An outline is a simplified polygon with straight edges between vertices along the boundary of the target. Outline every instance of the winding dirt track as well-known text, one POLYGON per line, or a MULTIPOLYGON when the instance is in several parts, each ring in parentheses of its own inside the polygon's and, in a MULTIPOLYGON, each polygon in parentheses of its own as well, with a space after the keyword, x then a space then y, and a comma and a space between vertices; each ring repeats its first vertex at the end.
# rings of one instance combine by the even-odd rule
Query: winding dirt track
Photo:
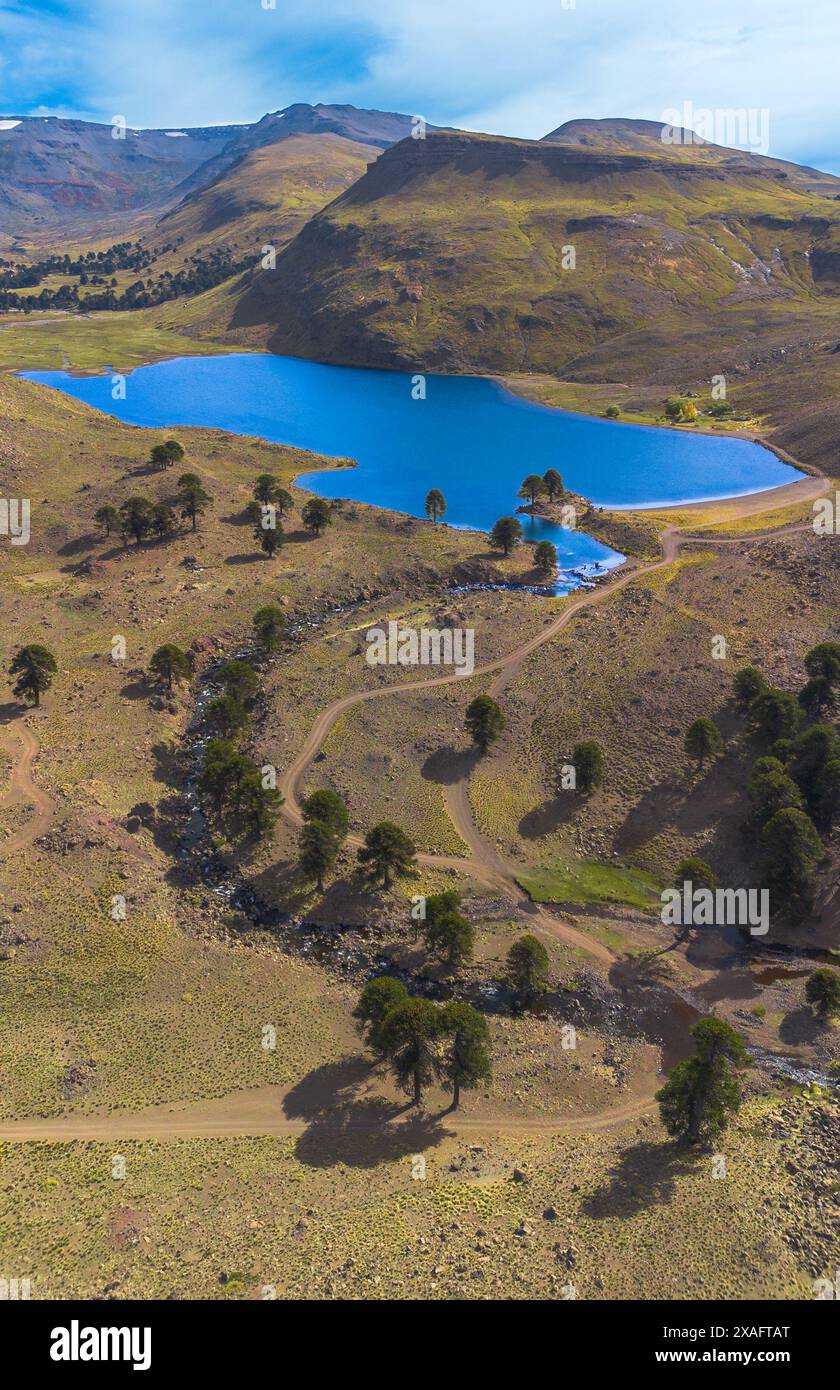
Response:
POLYGON ((0 732, 0 741, 4 746, 8 741, 6 737, 7 732, 14 731, 21 744, 21 753, 13 765, 10 778, 10 790, 4 798, 2 805, 12 804, 20 798, 34 806, 34 814, 21 829, 0 843, 0 859, 4 859, 26 848, 47 830, 53 818, 55 806, 51 797, 34 782, 32 774, 32 765, 40 750, 40 742, 32 729, 20 719, 1 727, 0 732))
MULTIPOLYGON (((217 1100, 189 1104, 181 1108, 161 1106, 130 1115, 118 1113, 7 1121, 0 1124, 0 1141, 66 1141, 262 1135, 303 1135, 311 1122, 283 1114, 283 1091, 275 1086, 237 1092, 217 1100)), ((534 930, 565 941, 609 968, 618 958, 606 946, 534 905, 516 882, 515 873, 481 834, 473 819, 466 775, 445 790, 446 804, 454 826, 470 852, 463 858, 420 854, 418 860, 429 867, 451 867, 509 896, 528 913, 534 930)), ((677 532, 669 526, 660 534, 661 558, 643 565, 630 561, 619 577, 564 604, 555 621, 508 654, 475 669, 474 676, 495 675, 489 693, 496 693, 516 675, 526 657, 550 640, 583 609, 603 602, 637 579, 672 564, 683 545, 746 546, 765 539, 809 531, 808 523, 734 537, 711 537, 677 532)), ((658 1079, 650 1077, 643 1095, 595 1114, 541 1118, 473 1117, 460 1113, 440 1115, 439 1124, 452 1133, 590 1133, 645 1117, 653 1108, 658 1079)), ((463 677, 454 674, 362 691, 335 701, 319 714, 302 748, 281 780, 285 815, 295 826, 303 823, 298 794, 304 776, 340 716, 361 703, 455 683, 463 677)), ((33 842, 49 822, 54 804, 32 781, 31 765, 39 746, 36 736, 21 723, 17 727, 25 748, 12 774, 13 787, 23 790, 36 806, 35 818, 0 849, 0 857, 33 842)), ((342 1119, 339 1113, 332 1128, 321 1121, 325 1136, 356 1131, 382 1132, 384 1124, 342 1119)), ((812 497, 829 491, 829 480, 818 479, 811 486, 812 497)), ((763 508, 751 497, 743 515, 754 515, 763 508)), ((768 511, 779 504, 775 491, 763 507, 768 511)), ((387 1126, 392 1129, 412 1122, 404 1118, 387 1126)), ((348 836, 350 845, 362 845, 358 836, 348 836)))

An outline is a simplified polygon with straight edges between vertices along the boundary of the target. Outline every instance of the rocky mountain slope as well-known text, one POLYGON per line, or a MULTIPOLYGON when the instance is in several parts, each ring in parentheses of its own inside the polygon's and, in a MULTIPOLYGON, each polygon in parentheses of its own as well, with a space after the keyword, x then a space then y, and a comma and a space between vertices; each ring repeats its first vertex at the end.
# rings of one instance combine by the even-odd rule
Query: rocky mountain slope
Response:
POLYGON ((306 225, 281 257, 275 271, 254 277, 229 328, 262 328, 273 350, 337 361, 446 370, 538 371, 587 370, 591 354, 593 379, 610 377, 598 352, 627 333, 643 334, 632 353, 621 352, 621 373, 658 370, 658 343, 666 343, 671 381, 675 340, 691 338, 690 354, 720 352, 722 323, 733 323, 735 353, 747 351, 748 323, 758 317, 787 335, 814 334, 813 308, 833 293, 837 272, 840 181, 820 174, 812 192, 809 172, 771 160, 705 146, 695 160, 684 147, 618 148, 610 130, 603 147, 553 139, 535 143, 445 131, 393 146, 355 185, 306 225))
POLYGON ((330 135, 380 150, 407 136, 412 128, 410 115, 362 110, 349 106, 296 104, 251 124, 169 130, 125 130, 123 138, 115 138, 112 125, 50 117, 11 117, 0 121, 0 231, 23 238, 67 231, 77 235, 101 233, 105 219, 141 211, 162 212, 188 195, 215 182, 229 168, 255 151, 300 136, 330 135))

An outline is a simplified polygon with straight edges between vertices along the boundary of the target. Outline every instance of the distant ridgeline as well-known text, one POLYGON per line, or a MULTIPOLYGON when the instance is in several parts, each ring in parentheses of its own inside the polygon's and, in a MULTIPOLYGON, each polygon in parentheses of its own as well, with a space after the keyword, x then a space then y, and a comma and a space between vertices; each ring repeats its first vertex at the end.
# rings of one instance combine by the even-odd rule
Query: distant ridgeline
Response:
MULTIPOLYGON (((154 264, 155 255, 137 243, 121 242, 103 251, 90 251, 77 257, 52 255, 30 265, 18 264, 0 258, 0 310, 40 310, 51 309, 120 310, 150 307, 176 298, 198 294, 251 267, 253 258, 235 260, 227 247, 216 248, 204 255, 189 255, 186 265, 174 273, 167 270, 155 278, 139 279, 120 291, 116 288, 116 271, 141 271, 154 264), (50 276, 78 277, 78 283, 64 283, 53 289, 44 286, 37 295, 21 294, 15 291, 36 287, 50 276), (80 288, 101 285, 101 291, 93 290, 80 295, 80 288)), ((175 247, 164 247, 157 251, 157 256, 170 251, 175 247)))

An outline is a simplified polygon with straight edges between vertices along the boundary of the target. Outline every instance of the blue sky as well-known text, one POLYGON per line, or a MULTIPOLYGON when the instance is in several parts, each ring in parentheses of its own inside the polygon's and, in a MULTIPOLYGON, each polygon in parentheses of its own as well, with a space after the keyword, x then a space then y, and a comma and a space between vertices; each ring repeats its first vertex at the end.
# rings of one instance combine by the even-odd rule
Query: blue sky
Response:
POLYGON ((167 127, 249 121, 295 101, 337 101, 419 114, 434 122, 536 138, 571 117, 631 116, 660 119, 669 107, 768 109, 771 154, 840 171, 840 83, 836 73, 840 20, 836 0, 811 0, 806 10, 789 0, 572 0, 275 0, 205 0, 0 0, 0 115, 60 114, 107 121, 122 114, 130 125, 167 127))

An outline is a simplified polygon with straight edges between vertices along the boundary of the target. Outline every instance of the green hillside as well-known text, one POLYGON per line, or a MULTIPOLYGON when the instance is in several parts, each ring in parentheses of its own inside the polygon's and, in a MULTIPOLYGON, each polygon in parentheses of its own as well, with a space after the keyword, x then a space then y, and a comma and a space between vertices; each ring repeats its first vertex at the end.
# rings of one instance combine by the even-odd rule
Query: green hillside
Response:
MULTIPOLYGON (((737 324, 745 308, 798 306, 833 290, 837 204, 773 161, 754 157, 687 160, 685 149, 662 146, 662 155, 443 133, 396 145, 356 184, 310 222, 282 256, 275 273, 255 276, 231 326, 264 325, 271 349, 343 361, 454 370, 558 371, 620 334, 659 322, 669 342, 676 331, 708 328, 718 346, 717 316, 724 314, 737 324)), ((630 370, 644 374, 646 353, 634 353, 630 370)))

